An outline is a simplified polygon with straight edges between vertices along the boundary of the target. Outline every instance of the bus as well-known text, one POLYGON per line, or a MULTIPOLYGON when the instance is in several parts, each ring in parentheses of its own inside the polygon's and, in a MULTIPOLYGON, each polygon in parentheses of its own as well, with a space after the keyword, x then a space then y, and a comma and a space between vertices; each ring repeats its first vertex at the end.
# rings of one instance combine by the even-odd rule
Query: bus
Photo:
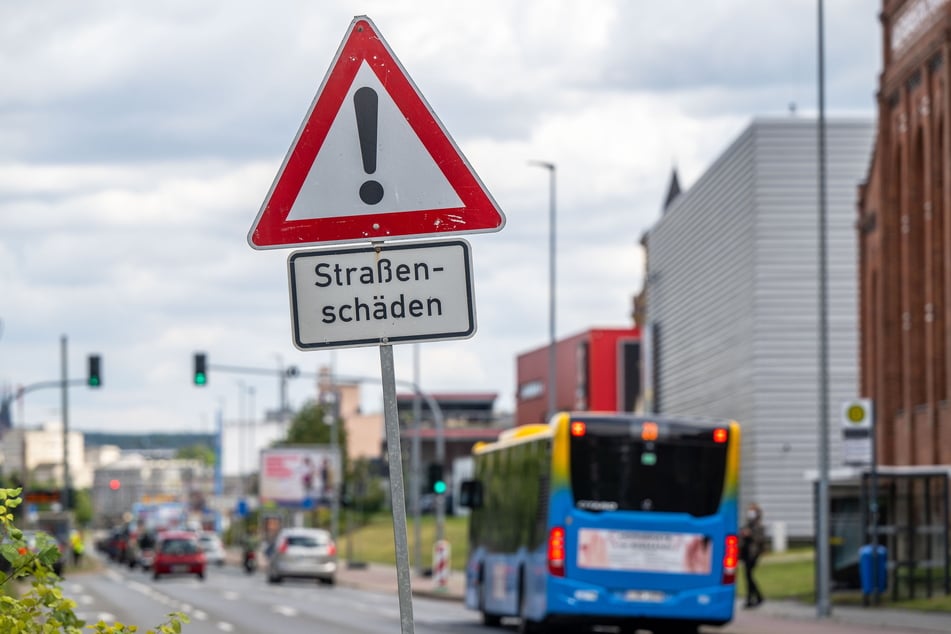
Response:
POLYGON ((460 503, 470 509, 465 605, 481 613, 484 625, 499 626, 505 617, 518 617, 520 632, 546 632, 550 627, 612 625, 626 632, 653 628, 667 632, 695 632, 704 624, 721 625, 733 620, 738 549, 737 528, 740 427, 737 422, 624 413, 560 412, 547 424, 524 425, 502 432, 496 441, 473 446, 474 477, 461 485, 460 503))

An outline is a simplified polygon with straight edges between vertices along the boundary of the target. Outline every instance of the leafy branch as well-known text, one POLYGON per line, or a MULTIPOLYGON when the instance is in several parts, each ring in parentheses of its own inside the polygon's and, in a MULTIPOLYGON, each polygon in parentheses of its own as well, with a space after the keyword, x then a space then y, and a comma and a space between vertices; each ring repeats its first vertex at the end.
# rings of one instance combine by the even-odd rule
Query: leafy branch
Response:
MULTIPOLYGON (((22 502, 22 489, 0 488, 0 558, 8 564, 9 570, 0 581, 0 632, 15 634, 82 634, 83 628, 102 634, 130 634, 139 630, 138 626, 119 623, 108 624, 102 621, 89 626, 75 615, 76 602, 63 595, 59 577, 53 572, 53 565, 61 555, 58 546, 49 536, 39 534, 34 550, 24 541, 22 531, 13 525, 14 511, 22 502), (29 581, 29 589, 22 587, 29 581)), ((147 630, 147 634, 179 634, 189 617, 180 612, 168 614, 168 620, 153 629, 147 630)))

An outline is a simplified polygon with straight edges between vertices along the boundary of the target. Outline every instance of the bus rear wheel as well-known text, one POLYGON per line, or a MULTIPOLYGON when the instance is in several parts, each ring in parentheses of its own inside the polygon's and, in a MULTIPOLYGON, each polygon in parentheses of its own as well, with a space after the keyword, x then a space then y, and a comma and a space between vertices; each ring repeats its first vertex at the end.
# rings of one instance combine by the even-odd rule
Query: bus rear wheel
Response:
POLYGON ((517 631, 520 634, 532 634, 540 631, 540 627, 538 623, 529 619, 526 615, 528 607, 527 602, 527 598, 528 594, 524 578, 524 574, 521 574, 519 580, 519 623, 517 631))
POLYGON ((480 581, 479 588, 479 609, 481 613, 483 625, 491 627, 497 627, 501 626, 501 616, 489 613, 485 610, 485 588, 484 581, 480 581))

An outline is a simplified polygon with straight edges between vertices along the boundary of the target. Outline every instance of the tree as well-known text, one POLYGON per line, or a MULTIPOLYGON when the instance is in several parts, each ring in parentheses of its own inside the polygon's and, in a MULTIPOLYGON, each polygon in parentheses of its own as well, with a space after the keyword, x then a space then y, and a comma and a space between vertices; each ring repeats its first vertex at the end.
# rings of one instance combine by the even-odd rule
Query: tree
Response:
MULTIPOLYGON (((117 623, 109 625, 102 621, 88 626, 75 615, 76 602, 63 595, 59 578, 53 571, 53 564, 60 556, 57 544, 51 537, 39 536, 35 550, 29 549, 23 539, 23 533, 13 525, 13 510, 21 504, 22 489, 0 488, 0 632, 16 632, 24 634, 51 634, 60 632, 68 634, 81 634, 84 628, 103 634, 129 634, 138 631, 137 627, 117 623), (30 589, 21 593, 17 592, 27 577, 32 577, 30 589)), ((180 612, 168 614, 169 620, 147 633, 175 634, 181 632, 181 625, 190 621, 186 615, 180 612)))
POLYGON ((196 444, 180 448, 176 453, 176 458, 184 460, 199 460, 205 466, 214 466, 215 462, 215 452, 209 447, 203 444, 196 444))
POLYGON ((88 526, 92 519, 94 513, 92 503, 90 492, 88 489, 75 490, 74 505, 74 515, 77 523, 81 526, 88 526))
MULTIPOLYGON (((309 400, 294 417, 288 430, 284 444, 292 445, 307 444, 331 445, 331 426, 329 422, 334 421, 332 406, 309 400)), ((346 474, 348 469, 347 460, 347 433, 339 417, 336 421, 338 429, 338 445, 340 450, 342 474, 346 474)))
MULTIPOLYGON (((285 442, 289 444, 319 444, 326 445, 330 444, 331 427, 328 421, 333 419, 333 414, 330 406, 312 401, 308 401, 294 417, 288 430, 285 442)), ((340 448, 346 448, 346 431, 337 419, 339 433, 338 437, 340 448)))

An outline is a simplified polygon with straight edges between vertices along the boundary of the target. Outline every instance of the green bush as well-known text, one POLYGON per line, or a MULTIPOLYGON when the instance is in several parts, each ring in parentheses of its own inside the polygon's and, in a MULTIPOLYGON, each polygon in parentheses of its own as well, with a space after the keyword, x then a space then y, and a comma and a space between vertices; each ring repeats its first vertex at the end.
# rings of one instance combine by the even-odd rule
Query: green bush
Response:
MULTIPOLYGON (((53 564, 60 556, 57 544, 49 537, 40 536, 35 551, 31 551, 23 540, 23 532, 13 525, 14 511, 22 502, 22 489, 0 488, 0 580, 0 631, 21 634, 51 634, 56 633, 79 634, 85 629, 102 634, 130 634, 139 630, 137 626, 118 623, 110 625, 102 621, 89 626, 75 615, 76 603, 63 595, 59 577, 53 571, 53 564)), ((176 634, 181 632, 182 624, 189 621, 184 613, 170 613, 168 621, 147 632, 151 634, 176 634)))

